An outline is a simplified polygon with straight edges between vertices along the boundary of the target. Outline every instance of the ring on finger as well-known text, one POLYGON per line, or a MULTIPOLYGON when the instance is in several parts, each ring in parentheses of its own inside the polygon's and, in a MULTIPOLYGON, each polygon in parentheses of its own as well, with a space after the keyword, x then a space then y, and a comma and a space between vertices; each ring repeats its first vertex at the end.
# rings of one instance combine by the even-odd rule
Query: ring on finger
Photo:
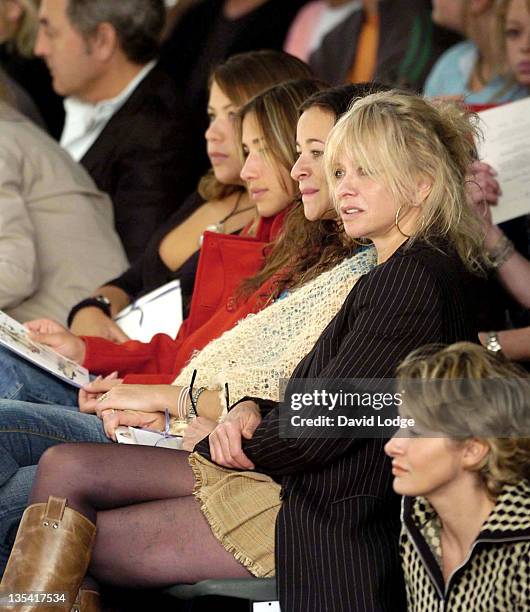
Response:
POLYGON ((105 400, 108 399, 110 392, 107 392, 103 394, 98 400, 100 402, 105 400))

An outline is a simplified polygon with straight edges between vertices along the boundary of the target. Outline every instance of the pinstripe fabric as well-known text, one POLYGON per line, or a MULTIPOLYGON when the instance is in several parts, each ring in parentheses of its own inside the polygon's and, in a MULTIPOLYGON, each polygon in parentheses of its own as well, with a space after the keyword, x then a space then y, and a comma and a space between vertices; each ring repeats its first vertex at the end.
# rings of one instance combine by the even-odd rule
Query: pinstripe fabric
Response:
MULTIPOLYGON (((279 410, 276 405, 268 412, 251 440, 244 443, 244 449, 260 471, 270 474, 283 484, 283 502, 277 523, 276 562, 282 612, 309 612, 398 611, 404 608, 404 597, 398 557, 399 503, 392 491, 390 465, 383 452, 383 441, 346 439, 279 439, 279 410)), ((399 361, 413 349, 428 343, 476 339, 472 299, 474 283, 456 256, 444 254, 422 242, 407 249, 400 249, 394 256, 358 281, 339 312, 324 331, 316 345, 295 369, 294 378, 391 378, 399 361)))

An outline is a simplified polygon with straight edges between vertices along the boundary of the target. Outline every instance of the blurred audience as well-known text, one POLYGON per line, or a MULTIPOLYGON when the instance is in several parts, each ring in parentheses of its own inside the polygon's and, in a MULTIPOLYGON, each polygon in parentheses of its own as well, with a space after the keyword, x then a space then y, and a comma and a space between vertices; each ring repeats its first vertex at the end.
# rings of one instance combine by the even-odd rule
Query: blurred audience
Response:
POLYGON ((451 29, 465 36, 467 40, 460 42, 444 53, 433 68, 428 77, 425 87, 425 94, 429 96, 462 96, 467 104, 481 104, 498 103, 516 100, 529 95, 527 86, 530 82, 530 48, 528 42, 528 34, 515 36, 514 27, 507 27, 507 22, 511 23, 520 18, 525 21, 527 30, 530 19, 526 0, 509 0, 503 3, 505 16, 502 20, 503 25, 499 24, 499 2, 495 0, 433 0, 433 19, 437 24, 451 29), (507 47, 509 60, 507 73, 504 60, 504 41, 499 36, 499 27, 503 28, 507 47), (526 84, 518 81, 518 74, 526 75, 526 84), (526 59, 527 67, 522 63, 521 50, 526 59), (518 72, 517 65, 524 71, 518 72))
MULTIPOLYGON (((61 97, 54 93, 51 82, 50 76, 42 60, 34 57, 33 51, 38 25, 38 12, 39 0, 0 0, 0 66, 12 80, 19 84, 30 97, 36 106, 49 132, 54 138, 59 139, 64 124, 64 111, 61 97)), ((13 92, 17 109, 33 120, 37 119, 39 126, 42 121, 16 88, 13 92)), ((14 89, 8 85, 8 89, 14 89)))
POLYGON ((333 84, 368 81, 375 79, 391 85, 418 90, 422 88, 425 78, 437 57, 451 42, 446 32, 442 32, 433 27, 430 15, 431 6, 429 0, 362 0, 362 10, 356 10, 359 3, 351 2, 337 8, 335 1, 327 13, 343 16, 341 20, 323 37, 318 47, 310 55, 309 64, 317 76, 333 84))
POLYGON ((190 8, 181 19, 163 46, 162 55, 162 62, 167 71, 173 76, 178 86, 185 92, 187 105, 191 112, 199 113, 197 119, 205 127, 202 109, 206 106, 208 78, 214 66, 234 54, 259 49, 282 49, 287 31, 297 11, 307 0, 202 0, 190 8))
POLYGON ((505 59, 509 72, 509 76, 521 86, 527 88, 527 94, 530 93, 530 2, 526 0, 502 0, 500 7, 498 25, 499 35, 502 42, 505 59))
POLYGON ((4 101, 44 130, 48 129, 40 112, 35 103, 27 92, 3 70, 0 65, 0 95, 4 101))
POLYGON ((166 19, 164 28, 161 37, 164 41, 170 34, 182 17, 189 9, 193 5, 203 0, 165 0, 166 10, 166 19))
POLYGON ((87 173, 64 151, 42 131, 5 104, 0 102, 0 308, 21 322, 46 315, 64 322, 70 306, 84 296, 88 290, 103 279, 125 269, 126 259, 121 244, 112 224, 112 205, 107 196, 98 191, 87 173))
POLYGON ((291 25, 285 43, 284 50, 309 63, 311 55, 320 45, 323 38, 338 24, 348 17, 352 12, 362 10, 362 0, 314 0, 306 5, 299 11, 291 25))
POLYGON ((529 410, 530 380, 525 372, 512 364, 500 361, 481 348, 469 343, 460 343, 437 350, 423 349, 409 355, 398 368, 400 389, 404 392, 401 416, 414 420, 413 428, 396 435, 384 448, 392 459, 393 487, 397 493, 403 495, 402 514, 401 554, 407 590, 408 610, 426 611, 439 610, 442 593, 445 610, 486 610, 522 612, 528 609, 530 598, 530 416, 529 410))
POLYGON ((61 143, 75 159, 85 166, 100 189, 108 193, 113 201, 116 227, 130 261, 137 259, 155 230, 175 209, 194 188, 202 169, 195 155, 197 139, 170 77, 161 70, 156 61, 160 36, 165 20, 164 0, 123 0, 119 2, 74 0, 42 0, 40 12, 40 25, 35 52, 45 59, 53 77, 54 90, 65 96, 66 120, 61 143))

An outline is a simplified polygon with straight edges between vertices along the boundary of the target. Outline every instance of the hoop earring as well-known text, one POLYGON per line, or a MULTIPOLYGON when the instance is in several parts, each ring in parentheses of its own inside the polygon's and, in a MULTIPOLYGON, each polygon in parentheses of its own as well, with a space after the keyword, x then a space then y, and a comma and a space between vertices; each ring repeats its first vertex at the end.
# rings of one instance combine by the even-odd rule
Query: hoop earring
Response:
POLYGON ((403 237, 408 238, 412 237, 410 236, 412 235, 405 234, 401 229, 399 225, 399 215, 404 205, 400 205, 396 213, 395 218, 395 226, 403 237))

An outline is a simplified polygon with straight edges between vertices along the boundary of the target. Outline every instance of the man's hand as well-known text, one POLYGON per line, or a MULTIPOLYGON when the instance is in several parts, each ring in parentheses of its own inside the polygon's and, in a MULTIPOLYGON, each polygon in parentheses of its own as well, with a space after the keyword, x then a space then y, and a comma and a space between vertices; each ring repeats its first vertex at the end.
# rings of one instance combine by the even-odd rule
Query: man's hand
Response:
POLYGON ((99 376, 95 379, 80 389, 78 397, 79 407, 80 412, 95 414, 99 399, 107 392, 115 386, 122 383, 124 379, 119 379, 116 371, 104 378, 99 376))
POLYGON ((73 320, 70 329, 73 334, 80 335, 100 337, 119 344, 127 341, 129 338, 113 320, 104 313, 101 309, 94 307, 86 307, 77 312, 73 320))
POLYGON ((214 462, 224 467, 246 470, 254 469, 254 464, 245 454, 242 449, 242 439, 251 439, 262 419, 257 405, 251 401, 246 401, 240 403, 227 414, 223 420, 209 436, 211 457, 214 462))
POLYGON ((161 413, 147 412, 127 410, 119 410, 107 409, 101 413, 101 417, 106 436, 115 441, 116 441, 116 430, 120 425, 137 427, 142 428, 147 428, 163 432, 165 427, 165 414, 161 413))
POLYGON ((28 330, 30 339, 36 342, 38 342, 51 348, 60 354, 80 364, 84 361, 86 349, 84 341, 80 338, 69 331, 57 322, 47 319, 32 320, 24 324, 28 330))
POLYGON ((182 448, 191 452, 200 441, 208 436, 217 427, 218 423, 204 417, 199 416, 190 422, 184 431, 182 448))

